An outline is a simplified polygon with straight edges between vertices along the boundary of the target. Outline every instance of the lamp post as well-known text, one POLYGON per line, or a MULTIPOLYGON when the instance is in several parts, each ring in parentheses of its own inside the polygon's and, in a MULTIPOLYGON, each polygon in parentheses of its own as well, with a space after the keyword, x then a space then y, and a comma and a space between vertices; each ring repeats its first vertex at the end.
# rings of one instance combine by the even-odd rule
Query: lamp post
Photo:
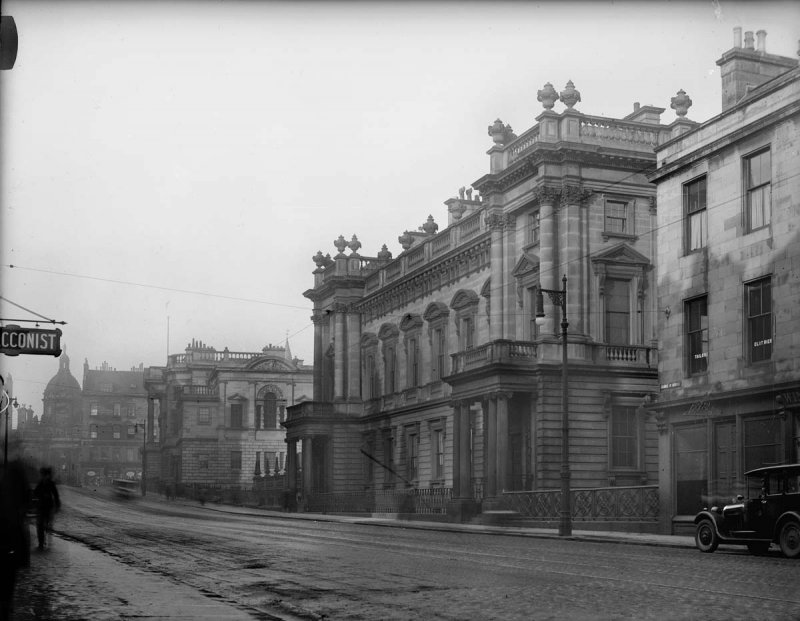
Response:
POLYGON ((562 398, 562 441, 560 474, 561 478, 561 501, 559 527, 558 532, 559 536, 570 536, 572 532, 570 488, 569 443, 568 377, 567 350, 567 330, 568 326, 567 315, 567 278, 565 274, 562 280, 563 286, 562 290, 551 290, 539 288, 537 292, 536 322, 540 324, 545 317, 543 299, 543 293, 547 293, 552 303, 561 307, 562 372, 561 382, 562 398))

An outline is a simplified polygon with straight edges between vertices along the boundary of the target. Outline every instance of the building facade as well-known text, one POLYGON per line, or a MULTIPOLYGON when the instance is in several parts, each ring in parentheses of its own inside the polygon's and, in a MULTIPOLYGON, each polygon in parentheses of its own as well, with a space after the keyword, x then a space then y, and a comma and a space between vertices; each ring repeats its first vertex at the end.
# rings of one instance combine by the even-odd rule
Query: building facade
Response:
POLYGON ((147 410, 147 397, 144 387, 144 369, 143 364, 128 371, 119 371, 104 363, 96 369, 91 369, 86 360, 83 367, 82 414, 82 441, 80 471, 80 485, 108 484, 114 479, 140 479, 142 475, 142 457, 144 438, 144 423, 147 410))
POLYGON ((313 397, 312 368, 292 356, 287 343, 284 347, 268 345, 260 352, 243 352, 219 351, 198 341, 192 341, 183 354, 170 355, 166 367, 148 367, 145 376, 145 385, 149 399, 147 416, 146 481, 150 489, 213 487, 250 487, 260 477, 284 473, 286 468, 285 419, 286 407, 313 397))
MULTIPOLYGON (((549 82, 537 95, 544 108, 535 125, 518 136, 499 119, 490 128, 489 172, 447 202, 447 226, 440 230, 433 217, 397 239, 404 250, 394 259, 385 246, 375 257, 361 257, 358 237, 335 240, 336 254, 315 255, 314 286, 304 294, 314 303, 314 401, 291 407, 286 425, 290 460, 303 458, 293 482, 309 506, 318 506, 321 497, 336 505, 336 497, 377 498, 389 490, 416 489, 445 498, 451 519, 467 519, 477 511, 504 506, 515 492, 560 488, 562 477, 562 378, 568 374, 569 452, 572 489, 655 486, 659 478, 655 420, 641 408, 644 400, 658 389, 655 280, 656 244, 655 188, 645 175, 655 167, 654 146, 685 130, 681 119, 668 126, 659 122, 663 108, 639 105, 624 119, 591 116, 576 110, 580 94, 570 81, 560 95, 549 82), (562 366, 560 296, 544 296, 545 322, 536 325, 536 299, 541 289, 555 291, 566 288, 567 366, 562 366), (558 101, 566 106, 561 113, 553 109, 558 101)), ((655 514, 658 502, 652 494, 646 511, 655 514)))
POLYGON ((16 436, 21 443, 22 457, 31 464, 52 467, 55 477, 63 483, 77 484, 80 478, 82 431, 82 400, 80 382, 71 374, 69 357, 64 349, 58 360, 58 371, 49 381, 42 395, 43 406, 41 416, 35 416, 32 407, 22 407, 18 409, 18 423, 16 436))
POLYGON ((734 47, 717 60, 722 76, 722 114, 657 147, 658 169, 650 178, 658 185, 658 309, 660 389, 651 411, 656 412, 659 428, 661 527, 665 534, 685 530, 698 509, 729 500, 743 490, 743 473, 758 467, 800 460, 800 235, 800 154, 798 150, 800 115, 800 73, 797 60, 768 54, 765 47, 766 32, 746 33, 743 46, 740 29, 734 30, 734 47))

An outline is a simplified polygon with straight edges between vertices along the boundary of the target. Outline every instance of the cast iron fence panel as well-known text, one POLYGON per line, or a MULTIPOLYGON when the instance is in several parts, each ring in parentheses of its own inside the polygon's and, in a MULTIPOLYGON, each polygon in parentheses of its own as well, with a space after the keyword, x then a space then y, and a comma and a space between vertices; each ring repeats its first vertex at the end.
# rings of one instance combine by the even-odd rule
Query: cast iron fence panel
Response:
MULTIPOLYGON (((658 519, 659 502, 657 486, 627 486, 619 487, 571 489, 571 510, 573 521, 654 521, 658 519)), ((500 508, 514 511, 526 518, 554 520, 559 518, 561 495, 560 489, 547 490, 504 492, 500 498, 500 508)))

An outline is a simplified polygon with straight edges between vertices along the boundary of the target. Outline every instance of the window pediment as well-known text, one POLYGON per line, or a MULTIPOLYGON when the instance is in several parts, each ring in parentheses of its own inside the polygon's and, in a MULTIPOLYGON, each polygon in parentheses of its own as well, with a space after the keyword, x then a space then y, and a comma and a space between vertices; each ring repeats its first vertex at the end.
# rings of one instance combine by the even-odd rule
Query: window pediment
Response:
POLYGON ((423 320, 421 316, 417 314, 407 313, 403 317, 400 323, 400 330, 404 332, 416 329, 420 329, 423 323, 423 320))
POLYGON ((532 253, 524 252, 522 256, 518 261, 512 271, 512 276, 519 278, 529 275, 533 273, 539 273, 540 258, 532 253))
POLYGON ((378 333, 378 338, 383 341, 399 337, 399 331, 397 325, 385 323, 381 327, 378 333))
POLYGON ((457 311, 463 310, 472 307, 477 306, 479 302, 479 297, 474 291, 462 289, 455 294, 451 302, 450 307, 457 311))
POLYGON ((444 303, 438 302, 432 302, 426 309, 423 315, 423 319, 428 322, 434 321, 445 318, 449 315, 449 309, 444 303))
POLYGON ((607 265, 610 264, 622 265, 644 269, 648 269, 652 266, 650 261, 647 257, 631 247, 626 243, 621 243, 599 254, 592 258, 592 263, 596 266, 603 264, 607 265))

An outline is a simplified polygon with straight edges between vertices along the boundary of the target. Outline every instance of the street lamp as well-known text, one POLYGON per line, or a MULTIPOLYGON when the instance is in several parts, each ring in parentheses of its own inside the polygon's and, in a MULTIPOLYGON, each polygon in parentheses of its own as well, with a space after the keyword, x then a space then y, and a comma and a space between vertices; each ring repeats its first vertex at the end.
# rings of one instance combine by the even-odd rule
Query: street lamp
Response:
POLYGON ((547 293, 552 303, 561 307, 562 372, 562 436, 561 465, 561 503, 558 536, 568 536, 572 534, 570 487, 569 445, 568 383, 567 344, 567 330, 568 326, 567 315, 567 278, 565 274, 562 280, 563 286, 562 290, 551 290, 539 288, 537 292, 536 305, 536 323, 542 325, 545 316, 543 298, 543 293, 547 293))

